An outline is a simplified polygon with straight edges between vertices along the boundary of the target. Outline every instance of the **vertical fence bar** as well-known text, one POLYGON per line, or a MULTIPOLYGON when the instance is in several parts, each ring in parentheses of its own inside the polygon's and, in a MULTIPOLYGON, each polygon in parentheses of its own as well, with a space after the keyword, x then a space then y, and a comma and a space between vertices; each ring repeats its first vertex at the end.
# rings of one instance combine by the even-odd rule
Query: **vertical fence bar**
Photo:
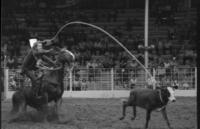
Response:
POLYGON ((73 82, 72 78, 73 80, 72 70, 69 70, 69 76, 70 88, 70 93, 72 90, 73 82))
POLYGON ((9 87, 8 83, 9 79, 8 81, 9 73, 8 75, 9 71, 9 70, 5 68, 4 71, 4 96, 6 100, 8 97, 9 87))
POLYGON ((197 67, 195 67, 195 89, 197 92, 197 67))
POLYGON ((102 87, 102 78, 103 68, 100 73, 100 83, 99 87, 103 88, 102 87))
POLYGON ((114 88, 114 71, 112 67, 111 69, 111 89, 113 92, 114 88))
POLYGON ((190 75, 189 73, 190 77, 190 82, 191 88, 195 88, 195 80, 192 79, 195 77, 195 68, 190 68, 190 75))
MULTIPOLYGON (((156 81, 156 71, 154 67, 153 70, 153 77, 156 81)), ((153 89, 156 89, 156 83, 153 83, 153 89)))

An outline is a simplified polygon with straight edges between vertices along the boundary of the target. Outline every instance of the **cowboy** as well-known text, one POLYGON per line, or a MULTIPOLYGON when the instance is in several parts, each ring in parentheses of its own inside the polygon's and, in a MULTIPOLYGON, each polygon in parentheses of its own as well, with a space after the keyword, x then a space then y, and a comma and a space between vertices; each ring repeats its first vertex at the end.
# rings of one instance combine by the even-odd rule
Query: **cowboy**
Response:
POLYGON ((38 41, 34 43, 31 49, 28 54, 25 58, 22 64, 22 71, 21 73, 26 75, 30 78, 33 85, 34 86, 38 85, 37 84, 36 81, 37 83, 38 78, 35 76, 34 71, 38 69, 36 66, 36 65, 39 59, 39 63, 42 59, 46 59, 45 60, 52 63, 53 65, 53 61, 49 58, 46 56, 55 54, 53 49, 49 49, 49 50, 44 49, 45 45, 47 47, 52 45, 54 43, 50 41, 46 42, 38 41))

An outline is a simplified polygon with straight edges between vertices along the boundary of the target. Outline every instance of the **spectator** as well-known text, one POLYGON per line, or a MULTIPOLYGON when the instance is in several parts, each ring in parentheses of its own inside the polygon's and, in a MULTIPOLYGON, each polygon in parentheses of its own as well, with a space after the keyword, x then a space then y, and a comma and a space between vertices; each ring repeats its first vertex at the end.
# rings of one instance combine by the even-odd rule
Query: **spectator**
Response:
POLYGON ((26 23, 28 27, 38 27, 39 23, 38 21, 38 17, 36 12, 34 12, 30 15, 31 14, 27 14, 25 20, 26 18, 26 23))
POLYGON ((137 81, 136 77, 135 79, 131 78, 129 84, 130 82, 129 86, 130 84, 130 89, 134 89, 136 85, 137 81))
POLYGON ((183 80, 183 88, 187 90, 189 89, 189 82, 188 78, 190 77, 186 76, 185 76, 183 80))
POLYGON ((167 19, 168 25, 170 26, 174 26, 175 25, 175 21, 174 16, 172 13, 167 19))
POLYGON ((0 83, 1 97, 1 101, 4 100, 4 72, 2 68, 0 68, 1 72, 0 70, 1 81, 0 79, 1 82, 0 83))
POLYGON ((132 31, 133 22, 131 18, 127 18, 126 23, 125 21, 126 30, 128 31, 132 31))
POLYGON ((17 86, 16 81, 14 76, 10 76, 9 81, 9 88, 12 90, 16 90, 17 88, 17 86))
POLYGON ((164 67, 166 70, 166 75, 169 76, 171 72, 170 67, 170 62, 168 58, 164 63, 164 67))
POLYGON ((138 66, 138 62, 137 64, 136 60, 129 60, 127 64, 127 68, 134 69, 138 66))
POLYGON ((81 82, 79 78, 77 77, 75 77, 73 84, 72 90, 73 89, 75 91, 80 91, 81 89, 81 82))
POLYGON ((148 77, 147 84, 148 88, 153 89, 155 89, 156 83, 156 81, 154 77, 150 77, 149 79, 148 77))
POLYGON ((86 79, 82 79, 81 84, 81 90, 87 90, 88 86, 86 79))
POLYGON ((168 39, 170 40, 174 40, 176 37, 176 29, 173 27, 169 27, 168 32, 168 39))
POLYGON ((164 50, 164 45, 162 44, 164 44, 162 40, 160 38, 158 41, 158 48, 157 52, 160 56, 161 55, 165 52, 163 52, 164 50))
POLYGON ((118 15, 118 11, 116 10, 112 11, 111 12, 111 17, 112 17, 114 22, 118 21, 117 20, 118 15))
POLYGON ((133 21, 133 25, 136 26, 142 26, 142 23, 138 20, 140 19, 134 18, 133 21))
POLYGON ((14 55, 15 49, 13 43, 13 41, 12 43, 10 39, 9 42, 8 40, 6 47, 7 45, 7 51, 9 55, 14 55))
POLYGON ((91 62, 89 61, 87 62, 88 76, 89 82, 94 81, 94 69, 91 62))
POLYGON ((178 86, 179 88, 179 84, 177 80, 174 80, 172 86, 178 86))
POLYGON ((16 67, 16 63, 14 58, 11 54, 11 56, 8 56, 7 63, 8 68, 11 69, 17 68, 16 67))
POLYGON ((159 66, 158 64, 157 71, 158 76, 159 74, 159 79, 163 78, 163 77, 166 73, 166 69, 164 68, 164 64, 160 64, 159 66))

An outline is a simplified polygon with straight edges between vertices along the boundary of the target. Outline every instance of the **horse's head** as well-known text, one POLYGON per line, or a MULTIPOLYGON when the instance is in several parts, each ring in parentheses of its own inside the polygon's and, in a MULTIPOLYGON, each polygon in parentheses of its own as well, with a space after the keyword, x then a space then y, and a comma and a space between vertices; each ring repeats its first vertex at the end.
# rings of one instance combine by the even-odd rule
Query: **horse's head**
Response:
POLYGON ((62 48, 58 53, 57 57, 57 61, 60 63, 65 64, 63 63, 68 63, 68 65, 71 65, 75 60, 75 55, 70 51, 64 48, 62 48))

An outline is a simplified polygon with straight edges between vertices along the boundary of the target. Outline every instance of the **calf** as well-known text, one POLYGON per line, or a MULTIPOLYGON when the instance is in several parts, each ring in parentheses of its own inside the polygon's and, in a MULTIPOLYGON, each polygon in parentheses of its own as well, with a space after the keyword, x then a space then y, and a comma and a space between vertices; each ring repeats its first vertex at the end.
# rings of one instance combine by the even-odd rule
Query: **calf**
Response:
POLYGON ((133 121, 136 117, 136 106, 146 109, 146 120, 145 129, 147 129, 150 118, 151 113, 152 111, 157 109, 161 110, 163 116, 169 128, 172 129, 169 122, 166 112, 166 106, 169 101, 174 102, 175 102, 174 90, 178 88, 179 87, 176 86, 172 87, 168 87, 160 88, 155 90, 149 89, 136 89, 130 92, 130 95, 128 99, 123 101, 123 116, 119 119, 121 120, 125 118, 126 107, 128 106, 132 106, 133 108, 133 115, 132 119, 133 121))

